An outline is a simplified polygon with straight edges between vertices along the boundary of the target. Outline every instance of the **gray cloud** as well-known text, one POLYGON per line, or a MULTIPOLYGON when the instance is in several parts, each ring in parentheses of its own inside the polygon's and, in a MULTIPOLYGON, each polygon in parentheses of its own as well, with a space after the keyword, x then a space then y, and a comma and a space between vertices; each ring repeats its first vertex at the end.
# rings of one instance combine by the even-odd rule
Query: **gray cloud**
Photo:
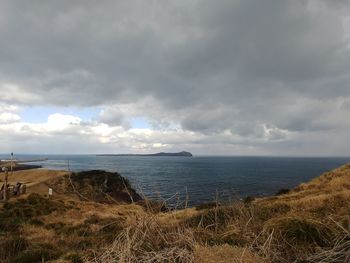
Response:
MULTIPOLYGON (((19 1, 1 1, 0 6, 0 90, 2 94, 0 102, 16 105, 100 106, 104 109, 96 120, 112 126, 122 126, 127 129, 131 128, 130 118, 142 116, 149 120, 153 128, 165 131, 174 127, 204 135, 200 138, 204 150, 207 143, 235 143, 257 148, 258 153, 273 153, 292 148, 302 142, 307 146, 308 138, 328 139, 327 132, 335 135, 339 140, 347 140, 343 137, 350 128, 347 118, 350 113, 349 101, 350 97, 349 81, 350 57, 349 41, 350 33, 350 6, 348 1, 305 0, 265 1, 244 0, 144 1, 38 1, 32 0, 24 3, 19 1)), ((314 152, 318 153, 322 147, 314 143, 314 152)), ((231 147, 233 154, 238 150, 231 147)))
POLYGON ((129 121, 127 120, 125 115, 119 107, 115 107, 111 108, 108 108, 104 110, 101 111, 98 119, 96 119, 100 122, 108 124, 114 126, 122 126, 128 129, 129 128, 131 128, 131 125, 129 121))

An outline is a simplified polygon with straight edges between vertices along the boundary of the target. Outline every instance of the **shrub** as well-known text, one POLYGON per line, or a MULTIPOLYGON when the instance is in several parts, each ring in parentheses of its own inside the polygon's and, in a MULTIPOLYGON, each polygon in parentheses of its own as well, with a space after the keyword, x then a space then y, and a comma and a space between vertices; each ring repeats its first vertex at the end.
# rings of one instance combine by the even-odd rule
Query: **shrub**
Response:
MULTIPOLYGON (((130 203, 132 201, 136 202, 142 200, 141 196, 132 188, 129 181, 118 173, 114 173, 108 172, 101 170, 92 170, 90 171, 84 171, 76 173, 73 173, 71 177, 69 178, 74 186, 73 191, 78 192, 80 197, 86 200, 105 203, 110 203, 114 201, 119 201, 126 202, 130 203)), ((72 188, 72 185, 69 186, 72 188)))
POLYGON ((9 263, 31 263, 42 262, 43 258, 44 260, 53 260, 58 258, 62 254, 56 250, 41 248, 38 249, 35 249, 23 251, 9 261, 9 263))
POLYGON ((46 224, 41 220, 37 218, 33 218, 29 220, 28 223, 32 225, 38 226, 42 226, 46 224))
POLYGON ((283 215, 289 212, 291 209, 290 205, 289 205, 285 203, 275 202, 276 203, 266 204, 261 204, 253 205, 252 209, 254 209, 254 212, 255 216, 261 220, 265 221, 280 215, 283 215))
POLYGON ((318 251, 317 253, 312 255, 308 257, 308 263, 328 262, 337 263, 349 262, 350 257, 349 253, 350 249, 350 238, 349 233, 344 234, 346 235, 340 235, 338 238, 331 247, 318 251))
POLYGON ((122 231, 111 245, 106 248, 103 252, 99 254, 97 258, 89 259, 85 262, 102 262, 106 263, 113 262, 147 262, 158 263, 163 262, 179 262, 186 263, 193 262, 194 258, 194 241, 192 232, 190 230, 180 227, 175 227, 167 228, 163 227, 152 217, 147 217, 145 218, 139 219, 138 223, 122 231))
POLYGON ((221 207, 213 208, 202 212, 200 214, 185 220, 185 224, 190 227, 202 227, 208 229, 212 229, 223 228, 227 226, 233 217, 238 217, 241 213, 241 211, 235 206, 223 206, 221 207))
POLYGON ((142 206, 145 210, 147 212, 155 214, 158 213, 163 212, 167 212, 171 210, 164 202, 152 200, 145 198, 145 199, 137 201, 136 204, 142 206))
POLYGON ((275 195, 277 196, 287 194, 291 191, 289 190, 291 189, 283 188, 279 190, 278 191, 275 195))
POLYGON ((107 218, 100 223, 101 227, 99 232, 98 234, 102 239, 103 237, 104 241, 111 242, 123 231, 124 227, 123 222, 121 222, 117 219, 113 218, 107 218))
POLYGON ((105 242, 111 242, 115 239, 118 234, 120 234, 124 227, 125 218, 118 218, 110 217, 102 218, 96 215, 92 215, 84 221, 84 225, 86 225, 90 228, 88 225, 91 224, 97 225, 100 227, 98 232, 94 233, 99 239, 104 241, 105 242))
POLYGON ((102 218, 95 214, 94 214, 89 217, 90 218, 85 219, 84 223, 87 224, 99 224, 97 223, 101 222, 102 218))
POLYGON ((266 223, 264 227, 268 232, 275 231, 279 232, 286 241, 291 244, 314 243, 321 247, 326 246, 330 244, 333 237, 334 232, 331 228, 324 224, 318 221, 311 219, 304 219, 300 217, 283 217, 281 218, 271 219, 266 223))
POLYGON ((71 263, 82 263, 84 262, 82 256, 79 254, 71 254, 65 257, 66 260, 70 260, 71 263))
POLYGON ((22 251, 28 248, 28 244, 27 240, 20 236, 16 236, 12 237, 11 236, 9 237, 1 237, 0 246, 0 262, 2 262, 11 258, 15 256, 22 251))
POLYGON ((195 209, 197 210, 201 210, 214 208, 220 205, 216 202, 207 202, 209 203, 204 203, 196 206, 195 209))
POLYGON ((66 209, 64 205, 60 202, 53 201, 46 198, 38 194, 32 193, 25 199, 19 199, 14 202, 9 202, 5 204, 1 213, 0 214, 0 231, 13 231, 17 230, 22 223, 30 221, 33 218, 38 216, 45 215, 49 214, 55 211, 62 211, 66 209))
POLYGON ((218 245, 228 244, 234 246, 242 246, 247 242, 237 233, 226 231, 217 232, 201 228, 199 228, 194 230, 194 235, 195 239, 199 244, 203 244, 211 246, 218 245))
POLYGON ((256 198, 252 196, 248 196, 246 197, 245 197, 243 201, 245 204, 249 204, 253 202, 255 199, 256 198))

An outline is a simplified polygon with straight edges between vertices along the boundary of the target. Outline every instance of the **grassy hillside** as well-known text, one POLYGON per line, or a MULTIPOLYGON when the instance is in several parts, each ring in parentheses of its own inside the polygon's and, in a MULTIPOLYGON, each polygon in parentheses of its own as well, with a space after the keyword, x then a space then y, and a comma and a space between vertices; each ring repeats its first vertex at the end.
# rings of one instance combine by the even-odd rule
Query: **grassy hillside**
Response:
MULTIPOLYGON (((203 205, 199 207, 167 212, 160 212, 160 208, 145 201, 140 205, 127 201, 107 202, 98 195, 91 195, 87 189, 98 191, 94 182, 85 181, 81 183, 72 180, 67 182, 68 174, 51 175, 51 180, 44 176, 46 185, 59 189, 55 194, 53 199, 47 199, 44 191, 39 194, 33 193, 18 200, 13 200, 0 210, 0 262, 153 262, 298 262, 350 262, 350 165, 346 165, 324 174, 308 183, 304 183, 294 189, 272 197, 256 199, 251 198, 226 204, 217 204, 203 205), (93 201, 94 196, 100 197, 93 201), (71 181, 76 187, 72 188, 71 181)), ((22 176, 29 171, 22 171, 22 176)), ((124 192, 123 196, 131 190, 124 192)))

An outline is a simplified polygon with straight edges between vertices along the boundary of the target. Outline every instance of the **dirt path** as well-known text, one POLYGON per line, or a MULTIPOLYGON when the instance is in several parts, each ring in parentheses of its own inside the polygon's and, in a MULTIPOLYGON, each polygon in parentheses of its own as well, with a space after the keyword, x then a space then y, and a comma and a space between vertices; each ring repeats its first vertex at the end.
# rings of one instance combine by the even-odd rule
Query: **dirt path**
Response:
MULTIPOLYGON (((66 171, 60 171, 41 169, 33 169, 27 170, 16 171, 12 173, 10 171, 8 176, 9 184, 12 186, 18 182, 26 184, 27 188, 27 193, 31 193, 33 192, 41 194, 48 194, 48 189, 47 182, 60 177, 67 175, 69 173, 66 171)), ((4 181, 4 173, 0 173, 1 186, 4 181)))

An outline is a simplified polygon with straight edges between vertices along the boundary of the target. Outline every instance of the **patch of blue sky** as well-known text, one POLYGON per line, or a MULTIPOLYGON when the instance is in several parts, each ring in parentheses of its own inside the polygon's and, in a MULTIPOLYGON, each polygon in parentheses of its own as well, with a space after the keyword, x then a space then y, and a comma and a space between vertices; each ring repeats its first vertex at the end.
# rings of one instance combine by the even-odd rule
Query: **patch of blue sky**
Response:
POLYGON ((131 119, 131 124, 132 128, 137 129, 147 129, 151 128, 151 127, 148 120, 146 118, 142 117, 135 117, 131 119))
POLYGON ((46 122, 49 115, 53 114, 58 113, 66 115, 71 115, 79 117, 84 121, 88 121, 93 119, 97 117, 101 109, 98 107, 66 107, 44 106, 30 106, 22 108, 20 115, 23 122, 37 123, 41 123, 46 122))

